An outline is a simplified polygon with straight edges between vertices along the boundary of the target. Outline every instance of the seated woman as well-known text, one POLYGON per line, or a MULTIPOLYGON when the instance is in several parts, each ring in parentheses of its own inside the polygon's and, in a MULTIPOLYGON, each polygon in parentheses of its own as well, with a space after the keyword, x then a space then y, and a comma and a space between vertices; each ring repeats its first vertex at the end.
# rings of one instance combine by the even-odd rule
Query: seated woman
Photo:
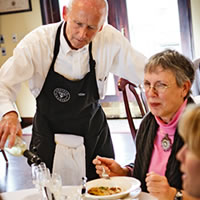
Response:
POLYGON ((102 171, 102 165, 104 165, 107 173, 111 176, 132 176, 140 180, 142 191, 148 191, 159 199, 162 200, 168 200, 175 199, 179 194, 178 190, 182 189, 181 173, 179 169, 180 164, 176 159, 176 154, 183 145, 184 144, 182 139, 179 135, 177 129, 178 121, 187 104, 194 103, 190 96, 190 90, 194 77, 194 71, 192 62, 176 51, 170 50, 166 50, 151 57, 145 67, 144 82, 144 89, 150 111, 143 119, 139 128, 136 139, 136 158, 134 164, 130 164, 126 167, 122 167, 115 161, 111 159, 98 156, 92 163, 96 165, 96 171, 101 177, 102 171))
POLYGON ((180 134, 182 137, 185 143, 183 147, 179 151, 177 155, 177 159, 181 162, 181 166, 180 168, 183 173, 182 177, 183 183, 183 188, 187 193, 196 198, 200 199, 200 105, 194 105, 196 106, 191 106, 186 109, 181 118, 178 126, 180 134))

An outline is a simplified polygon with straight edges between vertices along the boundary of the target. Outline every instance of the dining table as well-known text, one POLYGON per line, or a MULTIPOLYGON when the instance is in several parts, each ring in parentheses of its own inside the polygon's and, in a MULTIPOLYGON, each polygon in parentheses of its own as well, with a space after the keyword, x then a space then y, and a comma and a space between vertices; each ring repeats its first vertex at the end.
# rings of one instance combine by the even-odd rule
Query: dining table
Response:
MULTIPOLYGON (((18 190, 16 191, 0 193, 3 200, 42 200, 42 194, 35 188, 31 188, 31 189, 18 190)), ((62 189, 62 194, 64 198, 62 199, 67 200, 79 200, 83 199, 87 200, 87 198, 81 198, 80 192, 81 186, 63 186, 62 189)), ((127 196, 122 199, 126 200, 157 200, 157 199, 148 193, 144 192, 141 192, 140 190, 138 191, 134 191, 132 194, 132 192, 127 196)), ((98 200, 97 198, 96 200, 98 200)))

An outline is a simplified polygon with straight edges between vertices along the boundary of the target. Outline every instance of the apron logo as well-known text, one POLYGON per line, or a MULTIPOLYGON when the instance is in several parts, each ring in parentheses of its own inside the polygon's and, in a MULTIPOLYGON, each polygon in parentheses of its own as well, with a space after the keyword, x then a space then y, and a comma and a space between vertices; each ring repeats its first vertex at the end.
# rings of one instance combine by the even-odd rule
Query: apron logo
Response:
POLYGON ((58 88, 54 89, 53 93, 56 99, 61 102, 64 103, 68 101, 69 101, 70 97, 70 93, 66 90, 61 88, 58 88))

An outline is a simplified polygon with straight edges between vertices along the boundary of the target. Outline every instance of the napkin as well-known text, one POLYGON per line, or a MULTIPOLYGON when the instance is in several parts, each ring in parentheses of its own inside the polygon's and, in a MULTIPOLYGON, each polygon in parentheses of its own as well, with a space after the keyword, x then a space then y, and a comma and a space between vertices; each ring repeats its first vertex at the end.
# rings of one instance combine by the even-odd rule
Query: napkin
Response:
POLYGON ((61 175, 63 185, 80 185, 81 183, 82 177, 86 176, 85 161, 85 150, 84 141, 83 137, 69 134, 62 134, 56 133, 55 136, 56 147, 55 152, 53 166, 53 172, 61 175))

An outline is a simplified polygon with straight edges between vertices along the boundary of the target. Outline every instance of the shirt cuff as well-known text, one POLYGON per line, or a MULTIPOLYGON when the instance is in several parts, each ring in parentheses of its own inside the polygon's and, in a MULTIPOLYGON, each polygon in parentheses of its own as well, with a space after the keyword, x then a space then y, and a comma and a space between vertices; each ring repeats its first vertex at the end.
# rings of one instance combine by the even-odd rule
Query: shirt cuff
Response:
POLYGON ((3 106, 0 106, 0 121, 4 115, 9 112, 14 111, 18 114, 19 121, 21 121, 20 113, 19 112, 15 103, 11 104, 3 104, 3 106))

